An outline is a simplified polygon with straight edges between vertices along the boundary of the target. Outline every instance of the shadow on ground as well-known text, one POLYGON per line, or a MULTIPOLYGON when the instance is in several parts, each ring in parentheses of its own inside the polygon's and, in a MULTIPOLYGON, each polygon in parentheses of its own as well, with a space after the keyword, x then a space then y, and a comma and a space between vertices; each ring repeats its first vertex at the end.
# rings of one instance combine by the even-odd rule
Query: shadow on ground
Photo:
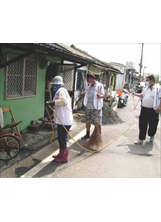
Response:
POLYGON ((41 160, 34 158, 33 159, 31 155, 30 157, 31 157, 33 162, 35 162, 29 167, 19 167, 15 169, 15 174, 17 177, 21 177, 22 175, 26 173, 34 167, 41 162, 41 160))
POLYGON ((76 157, 75 153, 71 152, 70 151, 68 163, 60 163, 54 162, 54 160, 49 163, 49 164, 36 174, 32 177, 34 178, 47 177, 49 176, 47 176, 48 174, 51 179, 51 174, 56 173, 54 177, 57 178, 59 178, 59 173, 65 169, 66 169, 83 161, 88 158, 90 158, 91 155, 94 155, 92 154, 91 154, 80 159, 81 158, 77 159, 76 158, 76 157), (77 160, 73 163, 73 159, 75 159, 77 160))
POLYGON ((153 147, 153 143, 149 142, 145 142, 142 146, 142 144, 137 145, 133 144, 126 144, 124 143, 116 146, 120 147, 123 146, 123 147, 128 146, 129 151, 126 152, 129 154, 139 155, 148 156, 152 156, 154 155, 149 153, 152 151, 153 147))

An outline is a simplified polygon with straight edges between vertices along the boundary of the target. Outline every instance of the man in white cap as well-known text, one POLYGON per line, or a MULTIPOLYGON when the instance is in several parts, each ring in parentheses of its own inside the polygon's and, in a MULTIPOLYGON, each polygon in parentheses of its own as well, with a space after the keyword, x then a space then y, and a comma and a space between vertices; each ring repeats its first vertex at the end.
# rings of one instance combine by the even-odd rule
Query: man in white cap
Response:
MULTIPOLYGON (((59 147, 59 154, 57 155, 53 155, 54 161, 57 162, 63 163, 68 161, 69 148, 67 146, 67 132, 70 129, 73 122, 73 117, 71 105, 71 101, 70 96, 67 90, 65 89, 63 81, 61 76, 55 76, 53 80, 53 89, 54 95, 52 104, 55 106, 54 109, 54 121, 57 126, 58 137, 59 147), (65 126, 66 130, 64 128, 65 126)), ((52 102, 47 102, 47 104, 50 104, 52 102)))

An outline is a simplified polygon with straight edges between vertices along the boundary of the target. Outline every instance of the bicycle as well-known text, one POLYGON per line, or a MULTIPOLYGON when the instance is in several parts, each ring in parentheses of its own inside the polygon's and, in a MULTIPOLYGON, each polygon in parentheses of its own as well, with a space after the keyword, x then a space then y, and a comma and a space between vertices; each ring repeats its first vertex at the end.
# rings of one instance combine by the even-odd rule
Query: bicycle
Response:
POLYGON ((17 136, 14 132, 14 127, 21 123, 23 121, 19 121, 19 122, 12 124, 8 124, 2 128, 0 126, 0 129, 2 132, 2 134, 0 134, 0 160, 5 161, 11 160, 17 156, 19 154, 21 146, 20 144, 21 140, 19 136, 17 136), (11 132, 3 132, 4 129, 11 129, 11 132))

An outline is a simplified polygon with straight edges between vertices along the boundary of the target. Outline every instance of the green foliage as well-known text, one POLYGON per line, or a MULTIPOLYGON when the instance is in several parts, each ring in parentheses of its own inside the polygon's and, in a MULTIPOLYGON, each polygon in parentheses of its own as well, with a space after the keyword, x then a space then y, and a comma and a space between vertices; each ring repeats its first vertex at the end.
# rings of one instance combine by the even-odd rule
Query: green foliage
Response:
POLYGON ((159 75, 155 77, 155 82, 160 84, 161 86, 161 80, 159 80, 159 75))

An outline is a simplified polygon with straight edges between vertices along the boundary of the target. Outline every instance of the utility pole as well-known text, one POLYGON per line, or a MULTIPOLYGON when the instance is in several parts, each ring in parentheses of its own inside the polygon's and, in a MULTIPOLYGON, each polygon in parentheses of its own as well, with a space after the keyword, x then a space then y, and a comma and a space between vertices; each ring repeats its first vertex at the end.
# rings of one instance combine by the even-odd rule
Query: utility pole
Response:
POLYGON ((143 55, 143 51, 144 43, 142 43, 141 53, 140 64, 139 62, 140 70, 139 72, 140 74, 141 77, 142 65, 143 55))
POLYGON ((144 66, 143 73, 143 80, 144 78, 145 72, 145 68, 146 68, 148 67, 144 66))

